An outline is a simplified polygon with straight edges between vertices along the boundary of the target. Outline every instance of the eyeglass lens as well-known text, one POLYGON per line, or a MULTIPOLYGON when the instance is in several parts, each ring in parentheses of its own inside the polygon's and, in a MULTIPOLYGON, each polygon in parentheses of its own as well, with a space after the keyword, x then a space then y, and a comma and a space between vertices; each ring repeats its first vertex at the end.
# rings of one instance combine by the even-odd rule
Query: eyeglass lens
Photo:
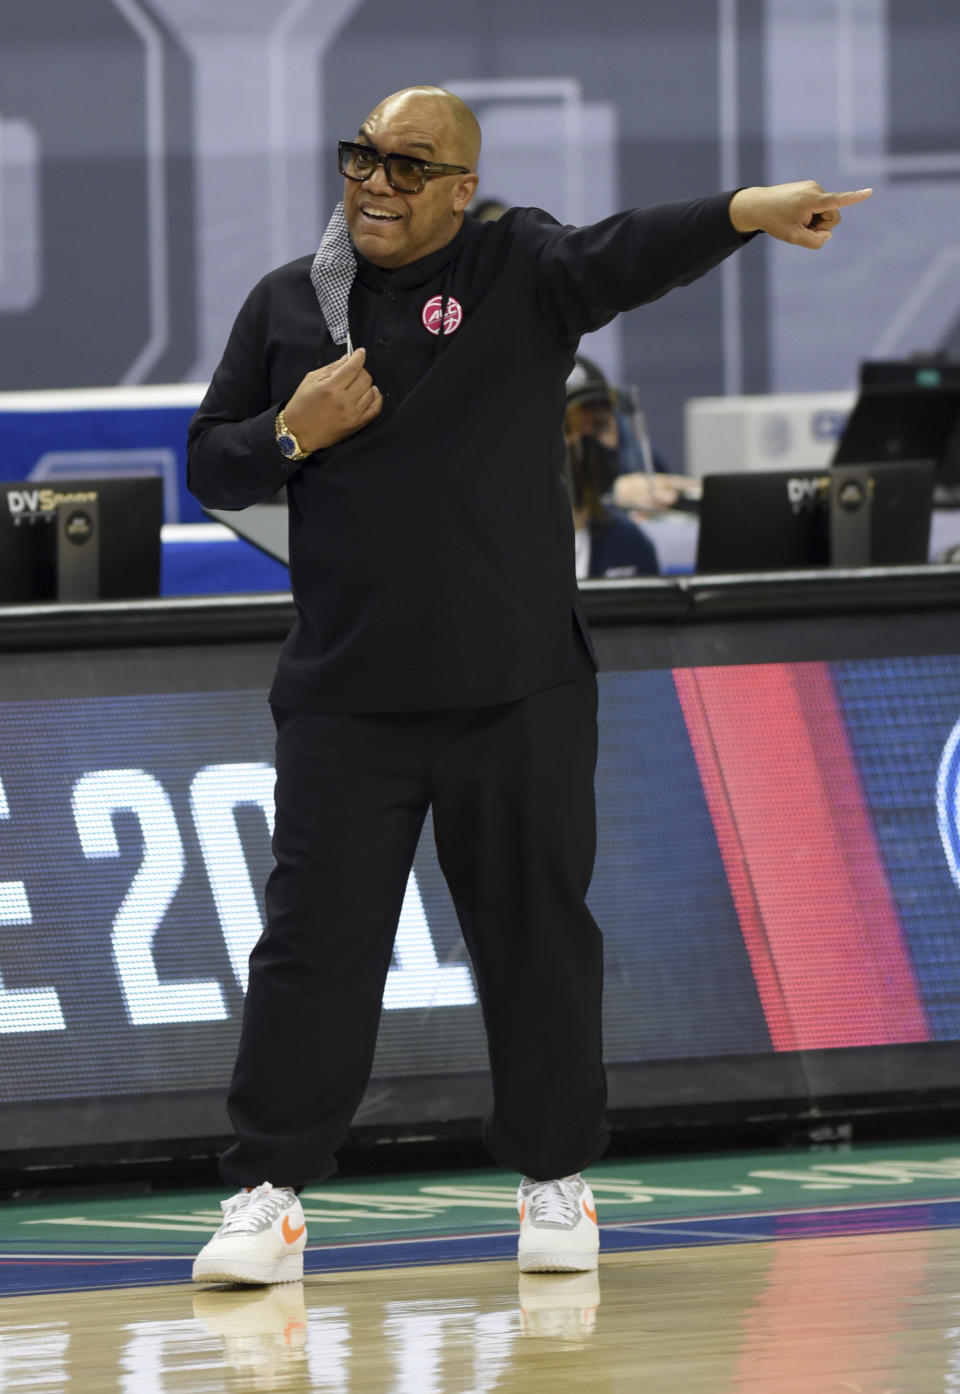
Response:
POLYGON ((371 177, 379 163, 383 162, 387 178, 392 187, 403 192, 418 192, 422 190, 425 178, 422 163, 415 158, 392 155, 383 156, 375 150, 362 146, 344 143, 340 152, 340 172, 352 179, 363 181, 371 177))

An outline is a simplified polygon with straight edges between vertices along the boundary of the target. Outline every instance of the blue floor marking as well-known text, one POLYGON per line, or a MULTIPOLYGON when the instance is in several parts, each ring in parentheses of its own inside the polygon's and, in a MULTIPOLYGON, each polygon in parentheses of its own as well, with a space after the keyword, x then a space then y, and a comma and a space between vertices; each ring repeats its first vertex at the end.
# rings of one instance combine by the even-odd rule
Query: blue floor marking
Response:
MULTIPOLYGON (((622 1222, 601 1227, 601 1251, 608 1253, 871 1234, 912 1230, 960 1228, 960 1198, 894 1204, 884 1203, 735 1215, 686 1217, 673 1220, 622 1222)), ((190 1279, 191 1257, 60 1255, 0 1253, 0 1296, 187 1283, 190 1279)), ((517 1232, 513 1229, 496 1233, 313 1245, 305 1251, 305 1278, 340 1272, 515 1259, 517 1232)))

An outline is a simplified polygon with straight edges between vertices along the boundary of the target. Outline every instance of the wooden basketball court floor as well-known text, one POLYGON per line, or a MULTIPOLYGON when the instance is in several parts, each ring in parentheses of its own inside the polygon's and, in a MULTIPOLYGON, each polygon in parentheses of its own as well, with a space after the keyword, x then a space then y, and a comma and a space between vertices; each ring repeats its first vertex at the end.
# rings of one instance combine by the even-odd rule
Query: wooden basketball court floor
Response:
POLYGON ((217 1394, 221 1391, 321 1391, 326 1394, 475 1394, 582 1390, 610 1394, 937 1394, 960 1393, 960 1141, 601 1163, 589 1172, 603 1223, 601 1261, 597 1275, 519 1275, 515 1264, 514 1178, 496 1170, 335 1180, 304 1193, 311 1238, 303 1283, 256 1289, 196 1288, 189 1282, 191 1256, 217 1224, 219 1193, 139 1190, 22 1195, 0 1202, 0 1394, 108 1394, 217 1394))

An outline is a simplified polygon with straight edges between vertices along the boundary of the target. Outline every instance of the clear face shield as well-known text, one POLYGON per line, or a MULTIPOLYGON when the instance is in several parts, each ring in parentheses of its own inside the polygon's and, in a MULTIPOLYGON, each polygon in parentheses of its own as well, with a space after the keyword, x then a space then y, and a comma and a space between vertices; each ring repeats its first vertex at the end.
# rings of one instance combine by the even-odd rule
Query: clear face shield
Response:
POLYGON ((701 490, 699 479, 666 473, 658 468, 638 387, 624 383, 568 402, 565 420, 567 448, 566 477, 574 508, 587 507, 591 512, 612 506, 649 517, 697 512, 701 490))
POLYGON ((618 474, 640 473, 655 474, 655 463, 645 414, 641 406, 639 389, 630 383, 611 390, 619 431, 618 456, 618 474))
POLYGON ((702 489, 701 480, 686 475, 669 473, 656 460, 639 389, 631 384, 624 384, 611 390, 619 432, 617 451, 617 475, 608 501, 620 508, 652 516, 683 521, 683 516, 698 513, 702 489))

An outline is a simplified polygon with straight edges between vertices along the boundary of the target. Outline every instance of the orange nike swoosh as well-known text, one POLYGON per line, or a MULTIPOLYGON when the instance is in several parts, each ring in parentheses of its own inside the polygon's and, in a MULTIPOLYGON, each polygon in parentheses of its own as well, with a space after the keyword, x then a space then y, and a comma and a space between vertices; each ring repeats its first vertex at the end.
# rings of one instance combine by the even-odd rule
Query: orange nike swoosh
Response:
POLYGON ((289 1244, 293 1244, 305 1233, 306 1227, 305 1223, 295 1230, 291 1227, 289 1215, 285 1215, 282 1222, 281 1231, 283 1239, 289 1244))
POLYGON ((526 1210, 525 1200, 520 1204, 519 1211, 519 1218, 520 1222, 524 1221, 526 1210))
POLYGON ((582 1203, 583 1209, 588 1218, 596 1224, 598 1220, 596 1209, 591 1209, 584 1200, 582 1203))

